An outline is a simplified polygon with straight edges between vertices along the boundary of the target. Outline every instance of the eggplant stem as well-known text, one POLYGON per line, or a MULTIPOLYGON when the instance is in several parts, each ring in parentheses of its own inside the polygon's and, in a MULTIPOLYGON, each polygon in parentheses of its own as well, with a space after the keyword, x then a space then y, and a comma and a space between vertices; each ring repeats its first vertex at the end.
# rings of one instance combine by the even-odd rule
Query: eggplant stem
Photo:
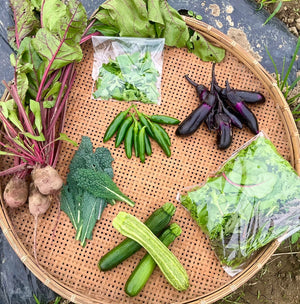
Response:
POLYGON ((200 85, 194 81, 187 75, 185 75, 185 77, 189 83, 196 87, 197 87, 200 85))

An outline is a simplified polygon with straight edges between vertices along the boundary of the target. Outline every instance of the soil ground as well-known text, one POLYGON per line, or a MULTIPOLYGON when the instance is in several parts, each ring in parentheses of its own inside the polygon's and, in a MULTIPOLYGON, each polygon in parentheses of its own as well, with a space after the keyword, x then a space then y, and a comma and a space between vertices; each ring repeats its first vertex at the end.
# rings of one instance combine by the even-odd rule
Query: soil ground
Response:
MULTIPOLYGON (((289 29, 295 36, 299 37, 300 31, 300 0, 292 0, 287 2, 283 2, 283 6, 282 4, 280 11, 276 14, 276 17, 286 24, 289 29)), ((265 7, 268 11, 272 13, 274 9, 275 9, 277 4, 272 4, 265 7)))

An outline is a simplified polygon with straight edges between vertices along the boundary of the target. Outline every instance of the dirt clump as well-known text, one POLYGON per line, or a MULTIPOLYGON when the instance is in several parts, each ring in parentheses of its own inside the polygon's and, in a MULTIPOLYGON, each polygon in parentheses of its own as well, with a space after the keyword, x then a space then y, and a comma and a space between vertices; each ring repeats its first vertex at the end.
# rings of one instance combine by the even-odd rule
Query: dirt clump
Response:
MULTIPOLYGON (((289 31, 297 37, 299 37, 300 33, 300 0, 292 0, 290 1, 284 2, 279 11, 275 16, 279 19, 288 27, 289 31)), ((265 9, 272 13, 275 9, 277 7, 278 3, 272 3, 265 6, 265 9)))

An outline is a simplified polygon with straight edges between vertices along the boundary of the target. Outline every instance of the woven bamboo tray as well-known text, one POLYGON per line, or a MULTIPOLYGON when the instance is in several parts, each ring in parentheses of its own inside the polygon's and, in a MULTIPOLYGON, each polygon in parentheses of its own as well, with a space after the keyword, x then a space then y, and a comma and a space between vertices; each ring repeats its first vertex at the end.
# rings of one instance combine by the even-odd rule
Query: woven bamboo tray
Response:
MULTIPOLYGON (((84 59, 77 66, 77 77, 69 99, 65 131, 73 140, 80 142, 82 134, 88 136, 93 140, 94 147, 105 146, 109 148, 114 158, 113 166, 115 174, 114 180, 123 192, 136 202, 136 206, 132 208, 123 203, 107 207, 95 228, 92 240, 83 249, 74 238, 75 232, 67 216, 62 213, 55 237, 51 235, 57 216, 57 206, 53 205, 44 217, 39 220, 37 249, 40 268, 36 265, 33 255, 33 219, 26 206, 17 210, 8 210, 3 203, 0 212, 0 224, 5 236, 24 264, 46 285, 57 293, 73 302, 82 304, 133 303, 212 303, 230 293, 250 279, 267 261, 280 244, 277 240, 262 250, 245 270, 233 278, 226 274, 214 254, 205 235, 191 218, 189 214, 176 200, 176 195, 180 189, 203 182, 209 173, 213 172, 238 148, 253 136, 246 128, 239 130, 235 129, 233 143, 227 151, 219 151, 216 147, 216 133, 208 131, 204 124, 193 136, 186 138, 174 137, 175 127, 167 127, 172 140, 172 157, 166 158, 157 145, 153 144, 153 153, 143 165, 135 158, 127 160, 123 148, 115 149, 113 140, 103 144, 102 140, 105 130, 113 117, 122 110, 128 107, 128 103, 103 102, 92 100, 91 95, 93 82, 91 76, 93 60, 92 46, 90 42, 83 45, 84 59), (186 269, 190 278, 190 288, 184 292, 178 292, 170 286, 157 268, 144 290, 135 298, 125 296, 124 285, 129 275, 145 252, 141 250, 110 272, 100 272, 97 267, 97 263, 101 256, 124 238, 112 226, 112 220, 120 210, 127 211, 144 220, 156 209, 168 201, 173 202, 178 208, 173 218, 182 228, 183 234, 169 247, 186 269)), ((234 88, 260 90, 267 99, 265 104, 251 106, 257 117, 260 124, 260 129, 265 131, 280 152, 295 168, 300 174, 299 147, 299 136, 291 112, 275 82, 253 58, 235 42, 217 30, 201 22, 186 17, 186 23, 198 31, 213 43, 225 48, 227 52, 225 60, 216 66, 216 75, 220 85, 224 85, 226 78, 234 88)), ((191 78, 202 84, 210 85, 212 63, 204 62, 186 50, 165 47, 162 86, 162 106, 138 104, 139 109, 143 112, 169 115, 183 119, 198 105, 195 89, 184 80, 184 75, 189 74, 191 78)), ((63 144, 58 167, 61 174, 65 179, 68 166, 76 149, 68 144, 63 144)), ((1 167, 7 166, 8 162, 2 161, 1 167)))

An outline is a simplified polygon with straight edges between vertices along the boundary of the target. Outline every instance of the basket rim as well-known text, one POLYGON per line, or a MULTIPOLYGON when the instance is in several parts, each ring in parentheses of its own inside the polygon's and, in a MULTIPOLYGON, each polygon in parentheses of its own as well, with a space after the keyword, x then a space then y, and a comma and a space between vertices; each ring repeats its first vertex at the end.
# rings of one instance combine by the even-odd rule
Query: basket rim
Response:
MULTIPOLYGON (((275 80, 262 66, 256 59, 232 39, 210 25, 190 17, 182 16, 187 25, 197 31, 211 42, 223 48, 239 59, 262 83, 276 102, 276 106, 279 114, 284 124, 285 130, 288 136, 289 146, 291 153, 291 164, 299 176, 300 174, 300 140, 298 131, 290 109, 275 80)), ((25 247, 18 236, 15 232, 2 198, 2 190, 0 185, 1 196, 0 219, 0 226, 5 237, 17 255, 27 268, 45 285, 61 296, 73 302, 81 304, 94 304, 105 303, 105 299, 98 298, 92 299, 80 292, 71 288, 54 277, 36 264, 34 259, 25 247)), ((223 286, 207 294, 190 299, 179 303, 183 304, 191 303, 208 304, 221 299, 240 287, 257 273, 264 265, 281 244, 277 239, 261 250, 254 260, 240 273, 234 277, 223 286)), ((2 100, 8 96, 8 91, 2 95, 2 100)))

